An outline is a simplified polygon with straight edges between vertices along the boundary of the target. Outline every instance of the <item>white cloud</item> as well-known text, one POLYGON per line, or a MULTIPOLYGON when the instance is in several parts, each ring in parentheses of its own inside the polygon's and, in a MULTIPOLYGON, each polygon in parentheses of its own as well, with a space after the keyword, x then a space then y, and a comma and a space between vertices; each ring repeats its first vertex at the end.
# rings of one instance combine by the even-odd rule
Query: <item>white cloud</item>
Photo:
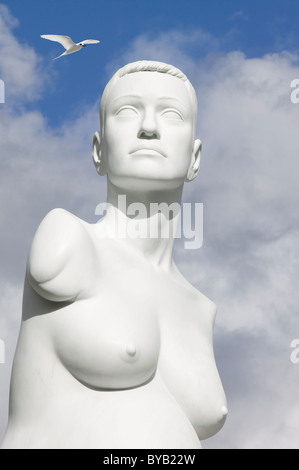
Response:
POLYGON ((9 391, 9 387, 11 370, 14 353, 17 340, 21 315, 21 311, 22 289, 20 284, 11 283, 5 279, 1 278, 0 289, 0 338, 4 343, 4 363, 0 363, 0 443, 6 427, 8 408, 7 410, 9 391))
POLYGON ((297 395, 298 379, 296 366, 290 362, 290 341, 298 336, 297 308, 299 296, 296 284, 299 274, 298 210, 299 198, 298 186, 299 110, 290 100, 290 82, 299 75, 298 57, 285 52, 249 59, 241 52, 217 53, 195 60, 188 53, 187 33, 184 41, 176 41, 174 35, 168 44, 166 32, 153 40, 143 37, 135 41, 126 57, 133 61, 143 57, 145 50, 147 58, 162 60, 183 69, 189 76, 198 92, 199 104, 199 117, 198 134, 203 142, 201 169, 197 180, 186 186, 184 194, 186 201, 204 202, 204 245, 198 252, 182 251, 182 243, 177 243, 176 258, 179 266, 189 280, 217 303, 218 309, 215 333, 216 356, 227 393, 230 412, 227 422, 222 431, 212 439, 203 443, 204 447, 245 448, 298 448, 298 426, 292 416, 298 416, 297 395))
POLYGON ((237 20, 248 20, 248 16, 245 14, 243 10, 238 10, 228 17, 228 20, 232 21, 237 20))
POLYGON ((26 44, 20 44, 13 34, 12 30, 18 25, 18 20, 11 15, 7 6, 0 4, 0 77, 5 83, 5 88, 6 100, 18 99, 15 103, 19 105, 25 101, 34 99, 39 97, 45 81, 45 71, 42 72, 41 64, 41 60, 30 46, 26 44))
POLYGON ((1 203, 0 220, 0 339, 5 341, 6 363, 0 365, 0 442, 6 427, 9 377, 20 322, 22 289, 27 255, 33 235, 38 225, 47 212, 56 207, 63 207, 88 220, 95 220, 95 208, 105 197, 105 180, 98 177, 92 163, 91 154, 93 132, 98 129, 98 103, 80 110, 79 118, 66 122, 59 130, 49 127, 47 120, 38 110, 26 110, 26 103, 32 104, 45 91, 48 78, 40 69, 46 70, 47 67, 33 49, 18 42, 11 29, 17 25, 17 20, 12 17, 5 6, 0 5, 0 76, 6 83, 6 99, 4 104, 0 104, 0 199, 1 203))
POLYGON ((191 57, 191 53, 201 58, 207 53, 218 49, 219 45, 219 41, 209 33, 199 28, 195 30, 191 30, 187 33, 174 30, 167 31, 154 37, 149 34, 144 34, 136 38, 126 49, 124 53, 119 55, 108 64, 106 68, 108 75, 112 75, 120 67, 127 63, 139 60, 155 60, 172 64, 176 64, 188 75, 197 70, 196 65, 191 57), (188 54, 186 54, 185 50, 188 50, 188 54))

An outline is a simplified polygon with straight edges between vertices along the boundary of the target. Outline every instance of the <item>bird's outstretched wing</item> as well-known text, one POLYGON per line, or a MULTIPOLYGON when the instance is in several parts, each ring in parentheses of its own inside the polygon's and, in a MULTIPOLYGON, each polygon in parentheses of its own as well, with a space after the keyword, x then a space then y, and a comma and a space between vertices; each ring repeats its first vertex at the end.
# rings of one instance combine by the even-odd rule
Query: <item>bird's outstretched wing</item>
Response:
POLYGON ((86 39, 88 40, 81 41, 81 44, 95 44, 100 42, 101 41, 90 39, 86 39))
POLYGON ((70 37, 61 35, 41 35, 42 38, 57 42, 61 44, 66 50, 75 45, 75 44, 70 37))

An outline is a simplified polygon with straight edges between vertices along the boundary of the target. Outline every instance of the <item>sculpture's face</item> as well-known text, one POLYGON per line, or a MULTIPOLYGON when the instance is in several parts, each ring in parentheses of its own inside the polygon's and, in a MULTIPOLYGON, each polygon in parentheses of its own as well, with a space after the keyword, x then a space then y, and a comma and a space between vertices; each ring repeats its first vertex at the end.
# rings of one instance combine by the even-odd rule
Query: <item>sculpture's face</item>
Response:
POLYGON ((194 135, 193 108, 190 95, 183 81, 173 76, 156 72, 136 72, 122 77, 111 90, 106 103, 104 125, 101 140, 101 153, 109 180, 118 187, 129 188, 140 190, 148 188, 159 189, 176 188, 183 184, 187 176, 194 154, 194 135))

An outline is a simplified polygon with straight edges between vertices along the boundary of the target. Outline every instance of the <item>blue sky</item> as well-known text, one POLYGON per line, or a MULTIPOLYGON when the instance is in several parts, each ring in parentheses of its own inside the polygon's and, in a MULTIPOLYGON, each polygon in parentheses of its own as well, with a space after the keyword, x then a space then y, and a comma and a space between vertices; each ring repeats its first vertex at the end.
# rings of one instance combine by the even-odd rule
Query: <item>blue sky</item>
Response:
POLYGON ((228 400, 229 413, 225 427, 214 437, 202 443, 204 448, 298 448, 299 422, 299 366, 291 362, 291 341, 299 337, 298 305, 299 247, 298 185, 299 105, 290 101, 291 81, 299 76, 299 1, 143 1, 12 0, 0 2, 0 79, 5 81, 6 100, 0 107, 0 338, 5 344, 5 363, 0 365, 0 442, 6 427, 10 371, 20 323, 23 280, 27 255, 35 230, 46 213, 55 207, 62 207, 90 222, 96 222, 95 207, 106 198, 105 180, 97 175, 91 160, 92 135, 99 128, 98 113, 99 97, 109 77, 121 66, 131 61, 142 59, 162 60, 180 68, 189 76, 197 92, 199 109, 198 136, 204 142, 199 176, 184 189, 184 201, 204 203, 204 243, 200 250, 185 250, 179 240, 175 252, 177 265, 189 281, 216 303, 218 308, 215 327, 215 350, 217 362, 228 400), (75 42, 90 38, 99 39, 101 43, 55 61, 51 60, 62 52, 60 45, 40 38, 40 34, 63 34, 71 36, 75 42))
POLYGON ((69 0, 57 1, 13 0, 7 3, 13 15, 20 20, 15 32, 16 36, 19 40, 33 47, 40 54, 49 60, 57 55, 62 49, 59 44, 49 43, 39 38, 40 34, 67 34, 77 42, 88 37, 100 39, 101 43, 94 51, 90 46, 83 56, 72 55, 68 60, 49 65, 54 82, 54 87, 44 94, 38 105, 42 109, 53 124, 57 119, 57 102, 64 114, 72 113, 76 107, 74 96, 79 96, 83 103, 94 101, 107 78, 106 65, 118 61, 137 36, 146 35, 150 40, 163 32, 175 31, 188 32, 203 30, 207 36, 204 40, 192 41, 182 44, 181 48, 194 59, 199 59, 210 53, 223 53, 233 50, 239 50, 245 53, 247 57, 258 57, 270 52, 280 52, 285 49, 298 50, 299 38, 297 19, 299 15, 299 4, 295 1, 225 1, 191 0, 181 1, 175 0, 133 1, 69 0))

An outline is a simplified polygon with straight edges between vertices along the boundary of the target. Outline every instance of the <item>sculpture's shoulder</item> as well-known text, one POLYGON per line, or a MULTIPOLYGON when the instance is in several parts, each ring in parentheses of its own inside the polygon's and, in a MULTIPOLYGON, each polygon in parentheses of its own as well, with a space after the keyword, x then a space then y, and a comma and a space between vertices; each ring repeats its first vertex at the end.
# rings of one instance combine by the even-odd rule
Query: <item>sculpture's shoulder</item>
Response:
POLYGON ((47 223, 51 224, 52 222, 57 223, 61 223, 63 224, 69 222, 71 221, 69 220, 76 221, 78 224, 81 219, 70 212, 62 208, 54 208, 46 214, 46 215, 42 220, 40 225, 47 223))
POLYGON ((213 346, 213 341, 212 339, 215 322, 217 311, 217 307, 215 303, 209 298, 204 294, 196 288, 192 286, 193 290, 194 301, 190 303, 189 317, 190 321, 194 322, 194 328, 196 328, 198 332, 201 332, 201 340, 207 349, 212 350, 213 346))
POLYGON ((44 282, 54 277, 61 269, 70 253, 80 241, 80 234, 82 237, 82 227, 77 217, 65 210, 58 208, 51 211, 46 215, 40 224, 35 234, 31 247, 27 267, 32 277, 38 282, 44 282))
POLYGON ((174 266, 175 270, 174 272, 181 285, 185 287, 185 291, 190 298, 193 299, 194 303, 196 306, 197 317, 201 317, 209 326, 213 328, 217 312, 217 307, 215 303, 192 284, 186 279, 177 266, 174 266))
POLYGON ((27 277, 32 287, 43 297, 49 300, 58 301, 62 301, 69 300, 77 296, 80 289, 78 284, 79 278, 83 278, 79 273, 82 268, 82 263, 85 257, 85 264, 90 258, 91 252, 94 248, 87 228, 88 224, 69 212, 61 208, 57 208, 50 211, 41 222, 35 234, 29 254, 27 266, 27 277))
POLYGON ((46 240, 53 236, 66 237, 70 233, 70 229, 77 229, 80 225, 80 219, 73 214, 64 209, 60 208, 56 208, 48 212, 39 225, 36 233, 34 241, 44 238, 46 240))
POLYGON ((201 307, 201 314, 205 317, 209 324, 213 327, 214 325, 215 320, 217 312, 217 307, 215 303, 209 298, 197 289, 197 294, 201 307))
POLYGON ((69 227, 74 228, 81 226, 83 222, 81 219, 70 212, 62 208, 56 208, 48 212, 41 222, 37 230, 36 234, 42 234, 46 230, 51 230, 55 232, 59 231, 60 235, 66 233, 69 227))

